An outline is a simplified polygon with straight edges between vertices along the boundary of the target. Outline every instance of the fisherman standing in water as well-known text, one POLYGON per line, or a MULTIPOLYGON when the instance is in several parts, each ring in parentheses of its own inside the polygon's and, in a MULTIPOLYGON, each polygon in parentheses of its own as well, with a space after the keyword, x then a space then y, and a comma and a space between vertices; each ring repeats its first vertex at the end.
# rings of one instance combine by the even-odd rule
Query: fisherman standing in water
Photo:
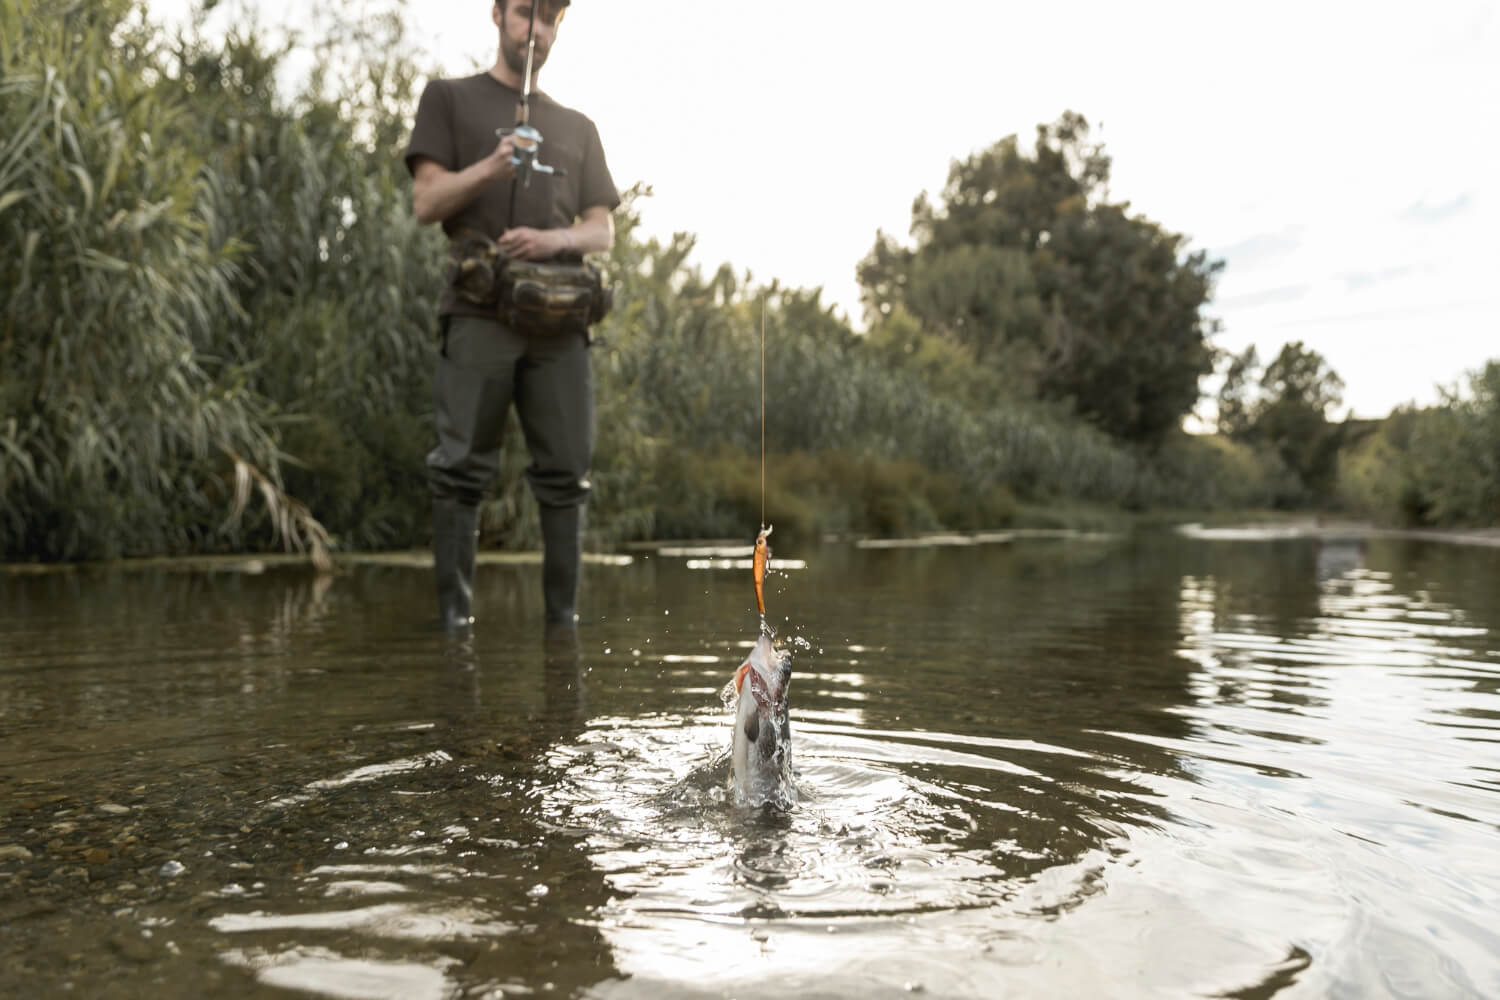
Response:
POLYGON ((514 403, 531 457, 525 475, 538 504, 544 545, 543 586, 547 622, 574 624, 581 557, 582 512, 590 491, 587 475, 595 442, 588 328, 609 306, 597 275, 582 255, 607 251, 613 242, 612 210, 621 203, 592 120, 532 90, 571 0, 496 0, 491 18, 499 30, 497 59, 489 70, 466 78, 432 80, 422 94, 405 160, 413 179, 413 208, 421 224, 440 222, 451 243, 453 280, 442 291, 439 308, 442 339, 433 386, 438 445, 425 458, 433 506, 433 549, 440 616, 449 631, 470 628, 479 503, 499 472, 501 436, 508 410, 514 403))

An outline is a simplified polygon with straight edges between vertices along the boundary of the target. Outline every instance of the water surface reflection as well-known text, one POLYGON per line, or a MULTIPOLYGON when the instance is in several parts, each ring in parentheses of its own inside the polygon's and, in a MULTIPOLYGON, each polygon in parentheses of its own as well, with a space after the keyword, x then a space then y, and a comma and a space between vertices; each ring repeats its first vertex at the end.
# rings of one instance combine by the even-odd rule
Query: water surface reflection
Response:
POLYGON ((780 996, 1219 995, 1492 995, 1500 991, 1500 942, 1486 917, 1500 886, 1491 858, 1500 843, 1500 552, 1394 542, 1204 541, 1164 535, 921 549, 815 548, 772 578, 768 600, 784 633, 801 638, 791 698, 801 807, 789 814, 734 809, 724 794, 729 719, 717 695, 754 633, 746 574, 710 560, 652 556, 587 574, 586 597, 602 618, 573 636, 530 628, 533 567, 483 567, 478 586, 489 621, 471 641, 454 643, 419 628, 430 598, 425 573, 366 567, 327 583, 287 573, 206 576, 155 572, 0 580, 0 878, 6 990, 50 986, 162 997, 225 992, 344 996, 780 996))

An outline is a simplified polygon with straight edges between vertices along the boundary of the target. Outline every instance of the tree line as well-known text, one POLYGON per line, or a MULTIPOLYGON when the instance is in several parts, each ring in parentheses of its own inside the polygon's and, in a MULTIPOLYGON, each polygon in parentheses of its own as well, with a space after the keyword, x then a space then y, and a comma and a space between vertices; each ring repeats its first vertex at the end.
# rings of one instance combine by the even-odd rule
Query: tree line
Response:
MULTIPOLYGON (((444 256, 441 233, 415 224, 401 155, 422 74, 399 15, 329 22, 320 67, 290 95, 279 82, 290 52, 245 27, 216 40, 191 27, 169 35, 133 0, 0 0, 0 331, 0 559, 65 559, 257 549, 285 544, 362 549, 424 545, 428 519, 421 457, 429 446, 433 308, 444 256)), ((915 200, 910 244, 881 234, 857 269, 870 326, 859 335, 813 290, 754 283, 728 265, 709 272, 689 263, 692 234, 647 239, 639 227, 650 189, 640 184, 626 197, 607 264, 617 306, 597 332, 599 442, 591 523, 596 540, 744 534, 760 520, 759 339, 766 324, 768 495, 777 531, 887 533, 1033 522, 1066 511, 1344 505, 1387 520, 1434 524, 1493 523, 1500 514, 1500 373, 1493 364, 1437 408, 1405 411, 1360 432, 1331 422, 1338 381, 1314 353, 1292 344, 1262 370, 1254 356, 1220 358, 1204 311, 1221 264, 1108 195, 1110 159, 1079 114, 1040 126, 1029 147, 1010 137, 954 165, 941 194, 915 200), (1226 372, 1218 436, 1189 436, 1180 429, 1217 362, 1226 372)), ((533 545, 538 529, 517 470, 525 455, 515 426, 507 429, 505 486, 483 509, 490 544, 533 545)))

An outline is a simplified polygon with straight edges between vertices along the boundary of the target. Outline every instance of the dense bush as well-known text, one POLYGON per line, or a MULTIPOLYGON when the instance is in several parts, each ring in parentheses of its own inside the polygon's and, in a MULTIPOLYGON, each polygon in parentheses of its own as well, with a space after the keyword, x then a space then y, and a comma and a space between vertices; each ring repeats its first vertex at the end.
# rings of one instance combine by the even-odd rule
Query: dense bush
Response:
POLYGON ((1467 392, 1456 388, 1446 391, 1442 406, 1427 409, 1403 408, 1392 414, 1374 434, 1354 448, 1343 462, 1340 489, 1343 500, 1351 509, 1385 522, 1417 526, 1485 526, 1500 523, 1500 362, 1491 361, 1481 370, 1469 374, 1467 392))

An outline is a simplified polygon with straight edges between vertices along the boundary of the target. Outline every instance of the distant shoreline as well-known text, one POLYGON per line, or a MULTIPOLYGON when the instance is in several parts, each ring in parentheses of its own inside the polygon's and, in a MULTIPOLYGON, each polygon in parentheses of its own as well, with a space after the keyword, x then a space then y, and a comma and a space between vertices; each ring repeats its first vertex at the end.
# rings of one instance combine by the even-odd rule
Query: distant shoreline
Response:
MULTIPOLYGON (((1205 540, 1258 542, 1297 539, 1332 541, 1399 539, 1500 548, 1500 528, 1435 530, 1382 528, 1368 522, 1302 517, 1293 519, 1249 520, 1210 525, 1194 521, 1149 526, 1168 527, 1185 537, 1205 540)), ((0 575, 19 576, 115 570, 165 569, 184 572, 218 572, 257 575, 268 570, 310 565, 305 553, 244 553, 133 558, 85 562, 0 562, 0 575)), ((936 547, 964 542, 983 544, 1042 537, 1097 539, 1127 533, 1070 529, 1015 529, 992 532, 940 532, 907 538, 867 539, 849 537, 836 540, 865 548, 936 547)), ((336 553, 332 557, 336 567, 367 565, 413 568, 431 567, 431 553, 424 549, 336 553)), ((673 540, 632 543, 622 547, 622 553, 584 553, 585 562, 598 565, 625 565, 634 560, 628 553, 708 543, 673 540)), ((540 564, 540 550, 488 550, 478 553, 479 562, 487 564, 540 564)), ((723 546, 735 544, 724 539, 710 544, 723 546)))
POLYGON ((1330 541, 1345 540, 1398 539, 1495 547, 1500 547, 1500 528, 1480 529, 1408 529, 1382 528, 1367 522, 1304 518, 1288 521, 1254 522, 1209 526, 1198 523, 1179 524, 1176 531, 1188 537, 1216 540, 1236 540, 1255 541, 1304 538, 1330 541))

